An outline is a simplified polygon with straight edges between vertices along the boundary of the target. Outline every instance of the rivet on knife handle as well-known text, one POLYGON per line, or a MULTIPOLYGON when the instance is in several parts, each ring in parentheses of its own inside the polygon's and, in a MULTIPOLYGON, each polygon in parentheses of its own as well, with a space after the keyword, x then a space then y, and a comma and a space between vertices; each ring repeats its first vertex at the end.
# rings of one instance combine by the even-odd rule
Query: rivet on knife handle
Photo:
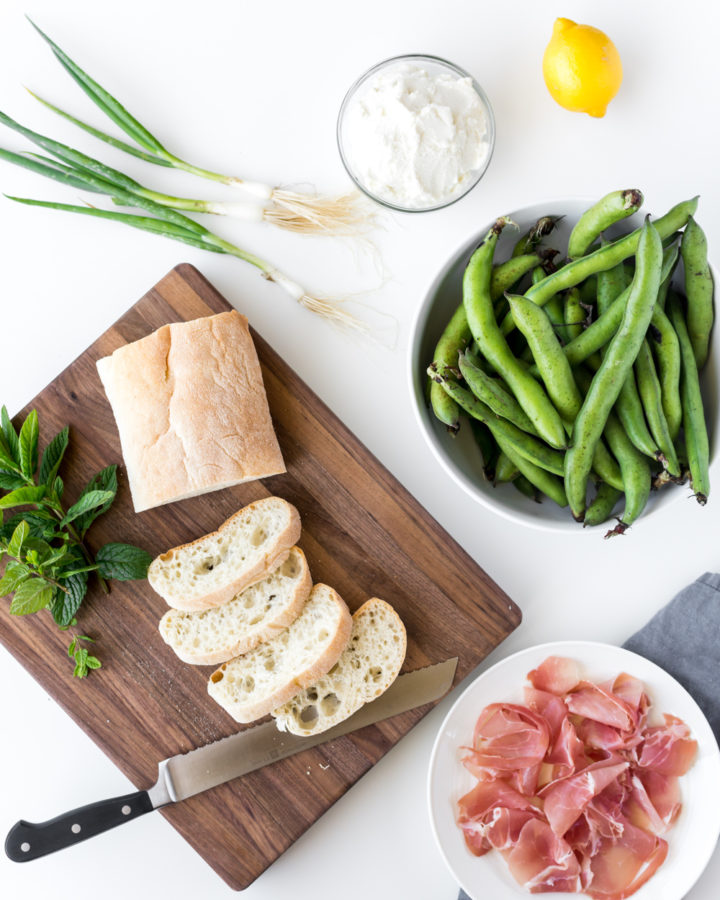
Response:
POLYGON ((153 810, 153 805, 146 790, 86 805, 42 823, 32 823, 21 820, 12 827, 7 836, 5 844, 5 852, 10 859, 16 862, 28 861, 68 847, 106 831, 153 810))

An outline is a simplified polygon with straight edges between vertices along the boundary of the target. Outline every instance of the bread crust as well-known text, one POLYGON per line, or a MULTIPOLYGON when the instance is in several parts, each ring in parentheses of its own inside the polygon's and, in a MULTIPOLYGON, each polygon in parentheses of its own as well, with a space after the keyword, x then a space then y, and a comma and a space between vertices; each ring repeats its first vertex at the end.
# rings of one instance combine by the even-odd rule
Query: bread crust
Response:
POLYGON ((275 545, 267 550, 263 558, 232 580, 212 591, 197 597, 169 596, 160 587, 154 573, 163 565, 172 560, 174 556, 183 551, 215 537, 232 524, 234 520, 255 510, 270 497, 250 504, 228 518, 216 530, 190 542, 175 547, 158 556, 150 565, 148 572, 148 580, 152 588, 162 596, 170 607, 187 612, 195 612, 219 606, 227 602, 242 591, 265 578, 287 559, 291 549, 299 540, 301 532, 301 522, 299 513, 293 505, 283 500, 288 512, 288 523, 282 532, 277 536, 275 545))
POLYGON ((135 511, 140 512, 153 507, 228 486, 281 473, 286 471, 271 419, 260 367, 246 318, 234 310, 186 322, 167 324, 144 338, 119 348, 110 356, 98 360, 97 368, 116 420, 135 511))
MULTIPOLYGON (((293 547, 290 552, 297 555, 302 569, 301 576, 295 584, 291 600, 279 615, 266 624, 262 629, 257 629, 250 635, 238 640, 232 645, 227 645, 212 652, 184 652, 169 640, 163 624, 174 612, 169 610, 161 619, 159 629, 164 641, 170 645, 177 656, 184 662, 191 665, 217 665, 248 652, 258 645, 271 639, 280 631, 290 625, 300 613, 312 590, 312 577, 304 554, 299 547, 293 547)), ((242 592, 236 596, 241 597, 242 592)))
MULTIPOLYGON (((252 722, 265 716, 273 709, 291 699, 299 690, 312 684, 328 672, 335 664, 348 644, 352 628, 352 617, 346 604, 337 592, 328 586, 320 583, 315 585, 311 594, 318 589, 328 590, 337 607, 338 617, 337 628, 332 639, 321 654, 304 670, 296 673, 290 681, 258 702, 242 704, 236 703, 225 705, 217 696, 211 695, 236 721, 244 724, 252 722)), ((224 666, 212 674, 208 684, 209 690, 218 674, 223 672, 224 666)))

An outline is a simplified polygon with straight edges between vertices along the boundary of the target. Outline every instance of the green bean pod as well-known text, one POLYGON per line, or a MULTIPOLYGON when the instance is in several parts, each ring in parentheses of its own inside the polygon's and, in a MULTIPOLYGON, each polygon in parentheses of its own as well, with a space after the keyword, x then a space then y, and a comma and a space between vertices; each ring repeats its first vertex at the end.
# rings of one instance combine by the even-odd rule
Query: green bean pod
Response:
POLYGON ((511 481, 519 475, 519 469, 510 460, 505 453, 501 451, 495 467, 495 483, 507 483, 511 481))
POLYGON ((563 421, 572 423, 581 405, 581 398, 572 371, 551 323, 544 310, 522 296, 508 294, 507 297, 514 320, 518 329, 525 337, 549 396, 563 421))
POLYGON ((679 340, 682 364, 681 395, 683 410, 683 425, 686 449, 692 485, 696 498, 701 505, 705 505, 710 491, 709 472, 709 442, 699 383, 698 370, 693 349, 679 297, 671 291, 668 300, 669 315, 679 340))
POLYGON ((530 253, 511 258, 493 267, 490 285, 490 293, 493 301, 497 301, 521 279, 525 274, 538 266, 539 258, 538 253, 530 253))
POLYGON ((687 328, 698 368, 702 368, 707 360, 710 334, 713 323, 713 280, 707 257, 707 242, 704 232, 691 215, 682 237, 680 250, 684 264, 685 276, 685 291, 687 299, 687 328))
POLYGON ((498 443, 502 450, 517 467, 522 475, 532 484, 549 497, 561 507, 567 506, 567 500, 561 479, 534 464, 518 453, 517 448, 502 438, 498 438, 498 443))
POLYGON ((468 386, 476 397, 490 407, 495 414, 510 421, 519 428, 531 434, 537 434, 531 422, 520 406, 515 398, 502 384, 498 379, 492 378, 473 363, 469 356, 465 353, 460 355, 458 361, 460 371, 468 386))
POLYGON ((483 472, 485 479, 491 482, 495 480, 495 467, 500 452, 496 442, 492 434, 487 426, 472 417, 469 420, 472 433, 482 456, 483 472))
POLYGON ((556 475, 562 475, 564 470, 564 454, 550 448, 541 441, 518 428, 510 422, 496 416, 488 406, 480 401, 468 390, 451 380, 444 380, 443 387, 461 408, 471 416, 487 425, 499 445, 501 437, 508 444, 512 445, 518 453, 534 464, 556 475))
POLYGON ((658 340, 650 341, 655 357, 661 387, 662 405, 671 439, 675 442, 682 422, 682 407, 680 396, 681 357, 678 337, 664 310, 656 303, 651 323, 657 330, 658 340))
POLYGON ((651 434, 661 453, 660 461, 672 477, 679 477, 681 473, 675 449, 663 408, 661 387, 647 338, 641 345, 635 364, 635 371, 638 389, 647 421, 651 434))
POLYGON ((548 318, 559 341, 563 344, 567 343, 567 338, 565 330, 564 303, 561 295, 554 295, 542 309, 548 318))
POLYGON ((631 442, 614 414, 609 413, 604 433, 619 463, 622 474, 625 494, 625 508, 617 526, 606 533, 605 538, 624 533, 642 512, 648 502, 652 481, 652 473, 647 459, 631 442))
MULTIPOLYGON (((573 424, 582 405, 582 398, 573 374, 545 311, 521 296, 507 295, 519 331, 525 335, 547 390, 562 418, 568 434, 572 434, 573 424)), ((601 478, 621 488, 622 480, 619 468, 601 441, 598 441, 593 458, 593 467, 601 478)))
POLYGON ((623 494, 623 492, 602 481, 598 487, 596 495, 588 507, 585 514, 583 526, 594 526, 599 525, 606 521, 612 514, 613 510, 623 494))
POLYGON ((542 503, 539 490, 524 476, 519 473, 512 481, 513 486, 523 495, 537 503, 542 503))
POLYGON ((630 440, 639 451, 650 458, 660 459, 660 450, 651 433, 645 420, 645 413, 638 388, 634 372, 632 368, 622 386, 615 405, 615 410, 630 440))
POLYGON ((586 311, 583 307, 579 288, 575 287, 569 290, 565 295, 564 308, 564 312, 568 342, 579 336, 582 332, 587 315, 586 311))
POLYGON ((568 254, 571 259, 576 259, 585 255, 591 245, 601 234, 605 229, 635 213, 642 205, 643 199, 642 191, 635 189, 614 191, 606 195, 582 214, 571 233, 568 245, 568 254))
MULTIPOLYGON (((586 360, 603 347, 610 341, 618 329, 624 313, 630 290, 629 285, 607 309, 576 338, 563 349, 570 363, 574 367, 586 360)), ((663 260, 661 274, 661 280, 668 276, 673 261, 672 250, 663 252, 663 260)))
POLYGON ((550 445, 558 448, 564 446, 565 436, 561 419, 544 390, 527 371, 512 353, 496 322, 490 291, 490 282, 493 255, 498 236, 508 220, 499 219, 473 254, 464 273, 463 282, 463 300, 470 330, 483 355, 507 383, 539 435, 550 445))
POLYGON ((623 262, 619 264, 598 274, 597 279, 597 307, 599 315, 603 314, 623 292, 627 288, 628 282, 623 262))
MULTIPOLYGON (((527 291, 525 296, 541 307, 556 293, 579 284, 589 276, 613 267, 637 252, 642 229, 640 228, 607 245, 560 268, 527 291)), ((653 224, 661 239, 668 236, 685 225, 689 217, 697 210, 698 197, 676 205, 663 216, 656 220, 653 224)), ((513 318, 508 314, 501 325, 503 334, 508 334, 514 327, 513 318)))
POLYGON ((543 216, 527 231, 516 242, 511 255, 515 257, 531 253, 538 247, 544 237, 548 236, 553 230, 557 222, 564 218, 561 216, 543 216))
MULTIPOLYGON (((433 356, 433 364, 437 366, 449 366, 456 365, 459 352, 464 348, 471 338, 471 334, 464 308, 462 303, 455 311, 445 328, 436 346, 433 356)), ((432 382, 429 389, 430 405, 435 415, 447 428, 451 434, 455 434, 459 429, 458 407, 439 384, 432 382)))
POLYGON ((611 410, 631 369, 650 322, 660 282, 662 255, 661 239, 655 227, 646 221, 642 229, 637 249, 637 266, 620 326, 605 352, 601 366, 592 381, 574 425, 572 443, 566 455, 565 486, 572 513, 577 520, 582 520, 585 511, 587 483, 596 446, 601 436, 611 410))

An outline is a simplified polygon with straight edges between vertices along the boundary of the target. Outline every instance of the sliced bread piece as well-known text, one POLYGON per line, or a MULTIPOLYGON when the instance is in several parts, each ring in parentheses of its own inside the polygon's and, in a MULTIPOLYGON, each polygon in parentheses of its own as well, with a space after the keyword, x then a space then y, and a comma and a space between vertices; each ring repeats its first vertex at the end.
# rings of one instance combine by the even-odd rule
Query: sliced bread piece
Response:
POLYGON ((406 631, 398 615, 389 604, 378 598, 371 598, 354 613, 351 637, 348 645, 331 671, 283 705, 272 710, 278 729, 300 735, 310 735, 320 733, 343 721, 365 704, 381 695, 395 681, 404 660, 406 651, 406 631))
POLYGON ((208 686, 209 693, 237 722, 246 723, 259 719, 294 696, 299 690, 316 681, 333 667, 348 643, 352 627, 352 618, 344 601, 332 588, 318 583, 313 588, 302 611, 294 623, 270 641, 260 644, 248 653, 224 664, 211 675, 208 686))
POLYGON ((291 547, 299 540, 301 529, 300 517, 295 507, 278 497, 268 497, 245 507, 225 521, 217 530, 190 543, 173 548, 157 557, 148 568, 149 585, 173 608, 190 612, 203 610, 222 605, 250 586, 263 579, 288 558, 291 547))
POLYGON ((312 586, 312 580, 305 556, 298 547, 293 547, 287 559, 266 578, 238 594, 226 604, 200 612, 167 611, 159 622, 159 630, 164 640, 184 662, 196 665, 217 665, 249 651, 260 643, 270 640, 297 618, 309 596, 312 586))

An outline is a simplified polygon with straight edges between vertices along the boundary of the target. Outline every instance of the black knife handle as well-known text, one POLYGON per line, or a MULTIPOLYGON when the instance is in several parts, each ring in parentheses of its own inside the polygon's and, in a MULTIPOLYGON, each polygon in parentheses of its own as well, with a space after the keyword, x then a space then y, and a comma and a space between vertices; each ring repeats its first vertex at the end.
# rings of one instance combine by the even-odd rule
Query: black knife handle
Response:
POLYGON ((5 842, 5 852, 10 859, 16 862, 29 861, 81 842, 153 810, 153 806, 146 790, 82 806, 43 823, 32 823, 21 820, 10 829, 5 842))

